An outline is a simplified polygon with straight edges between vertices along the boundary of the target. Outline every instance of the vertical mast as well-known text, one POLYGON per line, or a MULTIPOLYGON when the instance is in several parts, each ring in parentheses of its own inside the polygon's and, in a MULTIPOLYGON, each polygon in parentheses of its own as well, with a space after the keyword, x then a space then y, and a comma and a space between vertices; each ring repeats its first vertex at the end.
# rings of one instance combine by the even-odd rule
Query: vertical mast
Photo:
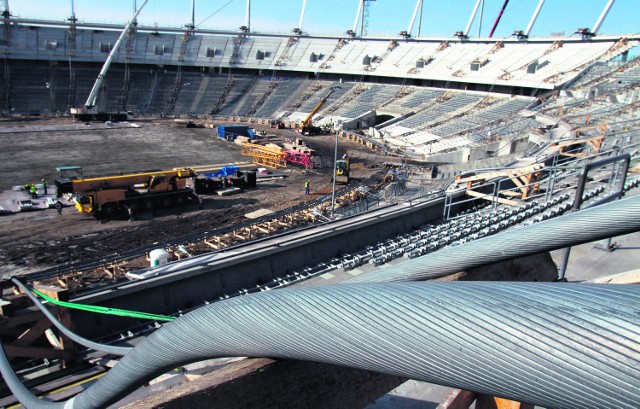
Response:
POLYGON ((525 36, 528 37, 534 24, 536 20, 545 1, 546 0, 540 0, 536 9, 524 33, 525 36))
POLYGON ((11 17, 10 16, 9 0, 0 0, 0 4, 2 7, 2 17, 7 18, 11 17))
POLYGON ((483 17, 484 7, 485 3, 484 0, 482 0, 482 4, 481 5, 479 22, 478 27, 478 38, 482 37, 481 36, 481 33, 483 17))
POLYGON ((357 28, 359 18, 363 8, 364 0, 360 0, 358 9, 354 22, 352 31, 355 33, 357 28))
POLYGON ((417 0, 412 17, 410 21, 409 26, 407 32, 409 34, 411 34, 415 20, 419 10, 421 7, 423 0, 417 0))
POLYGON ((477 1, 472 12, 467 25, 463 33, 465 37, 468 36, 469 31, 477 13, 479 7, 482 0, 477 0, 477 1))
POLYGON ((250 32, 250 14, 251 4, 251 0, 247 0, 246 6, 245 25, 247 27, 247 31, 250 32))
POLYGON ((303 21, 306 7, 307 0, 303 0, 303 4, 300 18, 299 23, 297 27, 301 32, 302 30, 303 21))
POLYGON ((603 10, 600 16, 594 26, 591 32, 594 36, 597 32, 600 28, 600 27, 607 15, 614 2, 614 0, 609 0, 607 4, 603 10))
POLYGON ((422 18, 423 14, 424 2, 421 2, 420 16, 419 17, 418 30, 417 37, 420 37, 421 31, 422 18))
POLYGON ((189 24, 187 24, 187 27, 191 29, 194 29, 195 27, 195 0, 191 0, 191 20, 189 24))
POLYGON ((496 19, 488 37, 491 38, 493 35, 497 27, 509 1, 510 0, 505 0, 505 1, 496 19))

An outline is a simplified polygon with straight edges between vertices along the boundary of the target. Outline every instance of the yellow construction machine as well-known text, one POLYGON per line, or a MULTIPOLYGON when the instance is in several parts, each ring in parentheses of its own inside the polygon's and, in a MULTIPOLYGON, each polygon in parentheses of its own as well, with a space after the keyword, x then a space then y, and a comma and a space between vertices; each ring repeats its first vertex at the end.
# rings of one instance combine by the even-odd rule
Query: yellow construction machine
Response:
POLYGON ((299 132, 305 135, 316 135, 322 133, 323 129, 312 124, 312 117, 319 111, 336 88, 336 87, 330 89, 329 93, 317 104, 309 114, 299 125, 299 132))
POLYGON ((345 154, 342 159, 337 160, 335 166, 335 177, 336 183, 341 184, 348 184, 350 180, 350 161, 349 157, 345 154))
POLYGON ((187 179, 197 176, 192 168, 163 170, 95 177, 56 180, 57 194, 59 198, 66 193, 70 193, 75 199, 78 212, 92 214, 98 217, 109 217, 126 209, 131 213, 140 210, 151 210, 157 207, 166 207, 185 204, 190 197, 196 197, 192 189, 187 186, 187 179))

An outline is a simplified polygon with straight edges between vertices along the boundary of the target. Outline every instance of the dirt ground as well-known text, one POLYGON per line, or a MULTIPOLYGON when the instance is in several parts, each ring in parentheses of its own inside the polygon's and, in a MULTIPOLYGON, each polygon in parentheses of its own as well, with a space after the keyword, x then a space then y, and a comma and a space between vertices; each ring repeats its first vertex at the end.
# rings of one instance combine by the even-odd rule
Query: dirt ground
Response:
MULTIPOLYGON (((0 273, 14 275, 30 273, 77 260, 90 261, 105 255, 147 246, 182 236, 203 232, 243 221, 246 213, 265 208, 276 211, 331 191, 331 172, 335 135, 303 137, 319 156, 323 166, 309 171, 293 166, 281 171, 289 176, 284 179, 258 183, 258 187, 233 196, 204 196, 204 210, 196 205, 140 214, 133 222, 123 218, 100 222, 90 216, 77 213, 72 207, 64 208, 61 216, 53 209, 0 215, 0 273), (304 181, 310 179, 312 196, 304 196, 304 181)), ((121 126, 108 128, 103 124, 76 124, 69 119, 50 119, 24 122, 4 122, 0 124, 0 160, 6 170, 0 174, 0 193, 10 193, 13 186, 37 182, 45 177, 51 186, 57 177, 56 166, 78 165, 83 167, 84 175, 92 175, 249 161, 250 157, 242 156, 238 145, 217 138, 211 128, 188 128, 169 120, 140 122, 140 128, 121 126)), ((339 142, 339 156, 348 152, 352 157, 352 175, 355 179, 368 177, 378 169, 384 159, 372 154, 363 146, 341 138, 339 142)), ((290 130, 276 130, 256 125, 258 131, 265 129, 269 135, 266 139, 275 143, 301 136, 290 130)))

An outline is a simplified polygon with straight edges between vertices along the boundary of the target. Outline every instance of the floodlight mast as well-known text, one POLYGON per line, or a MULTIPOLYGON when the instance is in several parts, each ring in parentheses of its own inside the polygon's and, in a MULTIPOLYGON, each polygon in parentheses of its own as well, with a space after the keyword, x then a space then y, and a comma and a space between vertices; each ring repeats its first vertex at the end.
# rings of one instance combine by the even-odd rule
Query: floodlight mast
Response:
POLYGON ((89 114, 96 113, 95 105, 98 93, 104 81, 105 76, 125 36, 136 20, 137 17, 143 8, 149 0, 145 0, 126 25, 111 50, 102 68, 83 108, 71 108, 70 110, 72 114, 89 114))

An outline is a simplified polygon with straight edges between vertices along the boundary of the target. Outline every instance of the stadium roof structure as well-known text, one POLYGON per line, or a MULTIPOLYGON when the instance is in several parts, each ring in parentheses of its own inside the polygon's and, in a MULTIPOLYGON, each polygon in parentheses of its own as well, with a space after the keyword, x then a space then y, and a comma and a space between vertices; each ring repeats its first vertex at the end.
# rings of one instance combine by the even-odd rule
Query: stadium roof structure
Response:
MULTIPOLYGON (((244 69, 274 72, 274 76, 289 72, 305 73, 316 77, 347 76, 346 80, 360 78, 377 82, 379 78, 397 78, 424 81, 483 84, 489 87, 501 86, 537 89, 553 89, 574 77, 590 63, 610 60, 636 46, 640 36, 600 36, 586 40, 575 38, 539 38, 523 41, 516 39, 415 39, 377 38, 355 39, 347 37, 305 36, 286 36, 255 33, 247 34, 216 31, 139 27, 127 37, 127 46, 117 51, 113 63, 119 63, 190 66, 223 69, 244 69)), ((7 58, 14 59, 102 63, 116 41, 120 27, 110 25, 69 23, 26 20, 11 20, 7 30, 2 30, 0 50, 7 58)))
MULTIPOLYGON (((525 4, 515 4, 500 0, 466 0, 454 3, 440 2, 425 2, 421 0, 401 0, 390 2, 371 0, 329 1, 268 1, 256 0, 230 1, 221 6, 210 4, 196 6, 195 0, 191 0, 191 8, 164 0, 154 0, 138 22, 153 26, 174 26, 183 14, 185 24, 181 27, 199 30, 217 26, 226 29, 239 30, 244 33, 269 32, 279 31, 283 35, 290 33, 297 35, 333 32, 358 37, 367 37, 368 29, 402 38, 412 38, 446 34, 465 39, 476 36, 472 31, 477 29, 477 37, 481 37, 483 25, 491 29, 488 38, 513 36, 523 40, 543 32, 574 31, 581 26, 574 34, 591 38, 606 33, 636 32, 629 21, 630 13, 626 13, 633 0, 596 0, 580 4, 580 10, 576 11, 570 2, 546 2, 542 0, 525 4), (558 21, 559 14, 565 17, 558 21), (352 11, 356 17, 352 21, 352 11)), ((2 0, 0 5, 5 17, 31 17, 62 21, 67 19, 72 22, 123 21, 129 18, 131 0, 116 0, 111 2, 106 10, 97 3, 68 2, 68 7, 48 8, 38 0, 33 0, 13 4, 11 11, 7 0, 2 0)), ((133 1, 134 10, 139 4, 133 1)))

